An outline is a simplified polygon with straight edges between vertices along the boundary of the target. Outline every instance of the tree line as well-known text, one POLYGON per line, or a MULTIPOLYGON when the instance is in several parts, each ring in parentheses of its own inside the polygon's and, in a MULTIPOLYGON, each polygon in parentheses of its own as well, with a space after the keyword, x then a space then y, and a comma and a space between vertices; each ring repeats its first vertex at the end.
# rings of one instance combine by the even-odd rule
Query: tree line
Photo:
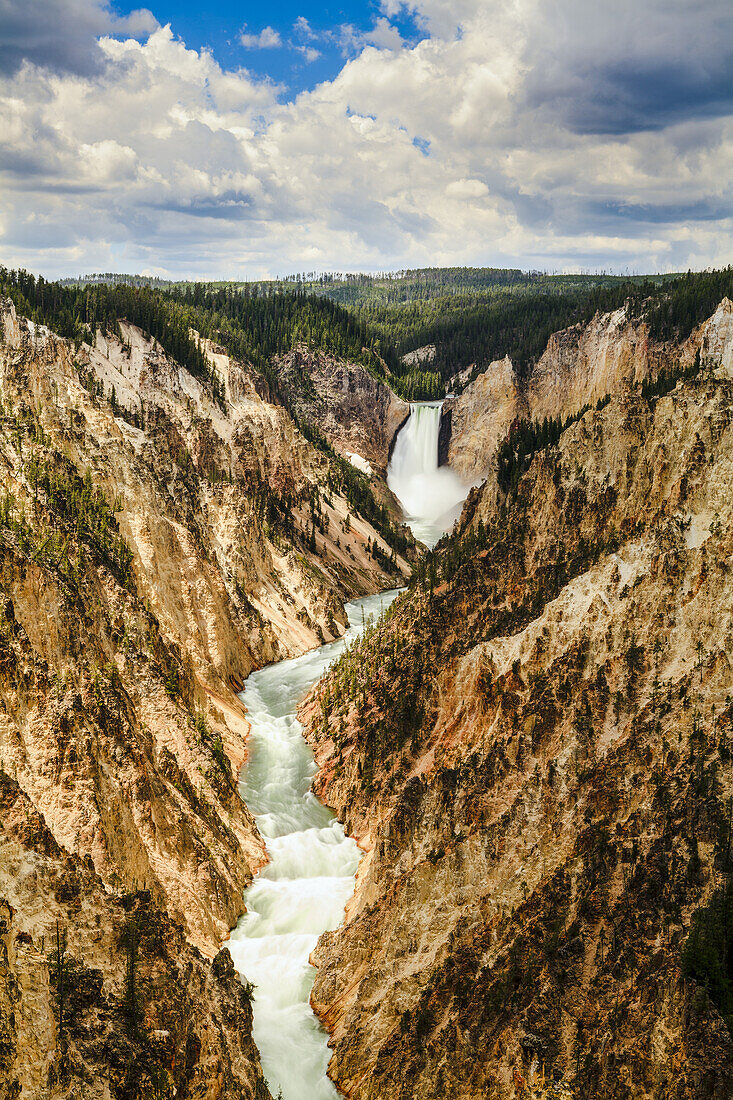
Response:
POLYGON ((493 361, 509 355, 521 376, 540 358, 552 333, 625 305, 629 317, 647 320, 654 340, 682 340, 713 311, 724 296, 733 297, 733 267, 714 271, 655 276, 553 275, 509 269, 426 269, 381 276, 297 276, 289 282, 163 284, 135 276, 96 276, 65 285, 0 267, 0 291, 13 297, 20 312, 75 341, 91 339, 96 328, 113 330, 122 317, 156 338, 173 358, 217 390, 217 380, 191 333, 191 328, 224 345, 233 357, 247 361, 266 378, 273 394, 278 390, 273 360, 301 343, 362 365, 408 401, 441 398, 454 375, 470 367, 469 382, 493 361), (435 345, 436 353, 431 363, 403 363, 404 354, 429 344, 435 345))

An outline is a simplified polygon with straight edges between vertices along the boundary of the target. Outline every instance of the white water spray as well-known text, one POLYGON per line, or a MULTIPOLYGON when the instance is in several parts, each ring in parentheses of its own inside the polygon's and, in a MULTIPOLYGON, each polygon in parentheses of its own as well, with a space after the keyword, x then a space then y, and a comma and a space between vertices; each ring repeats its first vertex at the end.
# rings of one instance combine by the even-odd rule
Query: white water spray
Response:
POLYGON ((367 621, 395 598, 397 592, 388 592, 347 604, 350 626, 344 638, 295 659, 272 665, 249 676, 242 695, 252 727, 248 743, 249 757, 241 777, 240 790, 266 842, 270 861, 245 894, 247 909, 227 944, 238 972, 255 985, 253 1036, 261 1054, 264 1071, 273 1097, 281 1090, 283 1100, 336 1100, 338 1093, 325 1073, 330 1057, 326 1034, 310 1009, 309 998, 316 970, 307 961, 321 933, 337 927, 343 919, 345 905, 352 894, 359 857, 357 844, 345 835, 340 822, 312 795, 311 784, 316 767, 295 712, 300 701, 367 621))
POLYGON ((438 465, 438 455, 442 402, 411 404, 410 416, 397 435, 387 475, 388 485, 402 505, 406 520, 416 538, 431 547, 450 529, 458 518, 469 489, 450 468, 438 465))

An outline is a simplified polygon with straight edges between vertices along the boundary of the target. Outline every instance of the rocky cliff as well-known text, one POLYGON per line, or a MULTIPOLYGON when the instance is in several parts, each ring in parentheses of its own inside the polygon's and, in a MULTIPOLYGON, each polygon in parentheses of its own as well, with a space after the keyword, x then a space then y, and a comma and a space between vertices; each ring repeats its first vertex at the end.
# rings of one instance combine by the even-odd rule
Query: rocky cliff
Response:
POLYGON ((509 356, 495 362, 458 396, 446 399, 443 408, 442 425, 446 426, 442 434, 441 460, 467 481, 476 480, 486 475, 492 456, 514 420, 529 415, 527 401, 509 356))
POLYGON ((0 1097, 4 1100, 26 1097, 139 1100, 143 1097, 256 1100, 269 1100, 251 1030, 252 1016, 249 992, 236 975, 227 951, 221 951, 210 965, 153 903, 148 892, 107 892, 90 864, 61 850, 33 805, 7 773, 0 771, 0 856, 2 899, 0 903, 0 1097))
POLYGON ((312 350, 304 345, 277 360, 276 370, 280 386, 298 418, 313 424, 342 455, 359 455, 381 473, 385 473, 394 436, 409 414, 409 405, 397 397, 386 385, 360 365, 347 363, 332 355, 312 350))
MULTIPOLYGON (((124 960, 110 946, 129 905, 156 931, 146 964, 156 976, 177 951, 181 956, 159 1009, 150 1004, 150 1029, 170 1033, 163 1061, 180 1096, 263 1096, 248 1021, 225 958, 212 970, 182 938, 211 958, 243 909, 243 889, 266 857, 252 817, 237 793, 236 775, 245 753, 247 722, 236 692, 253 667, 304 651, 344 631, 343 600, 400 583, 410 568, 399 551, 411 544, 371 493, 367 479, 303 438, 285 407, 270 402, 260 376, 209 342, 203 345, 219 386, 190 374, 123 318, 89 344, 75 345, 16 315, 11 302, 2 303, 0 350, 0 767, 37 826, 26 837, 42 837, 42 851, 0 859, 0 897, 6 897, 8 1020, 24 963, 13 947, 18 932, 38 940, 54 924, 56 880, 84 860, 79 904, 106 925, 104 951, 91 947, 85 915, 76 942, 70 926, 80 907, 61 914, 76 961, 89 949, 102 976, 90 978, 95 996, 78 1008, 94 1041, 80 1038, 77 1056, 110 1085, 98 1095, 132 1096, 115 1066, 135 1059, 136 1037, 121 1054, 105 1037, 117 1017, 106 988, 116 989, 124 960), (177 997, 191 1006, 178 1028, 169 1027, 177 997), (213 1071, 217 1042, 235 1069, 213 1071), (222 1022, 243 1030, 242 1037, 221 1039, 222 1022), (27 886, 17 882, 21 864, 35 867, 27 886), (42 863, 47 848, 57 863, 42 863)), ((39 981, 33 1024, 48 1069, 55 1023, 45 975, 39 981)), ((18 1078, 31 1050, 10 1020, 3 1056, 18 1078)), ((53 1096, 79 1095, 68 1081, 53 1096)), ((28 1085, 22 1095, 46 1096, 28 1085)))
POLYGON ((376 590, 406 567, 377 532, 351 510, 329 461, 301 437, 286 411, 259 398, 251 371, 210 347, 225 393, 222 401, 124 321, 118 334, 77 349, 15 316, 7 305, 0 357, 0 386, 4 408, 0 454, 5 495, 3 535, 8 661, 43 666, 19 686, 10 674, 0 756, 43 814, 58 843, 93 859, 100 875, 151 889, 200 947, 213 951, 240 911, 242 887, 263 857, 263 846, 235 789, 232 767, 243 760, 246 722, 233 688, 257 665, 304 650, 343 630, 342 598, 376 590))
POLYGON ((733 796, 733 587, 730 565, 733 548, 733 385, 725 326, 730 331, 730 302, 697 337, 708 354, 700 373, 655 396, 630 387, 567 428, 557 444, 538 453, 508 499, 493 487, 473 496, 462 533, 442 546, 386 617, 335 669, 303 712, 319 763, 318 789, 360 839, 366 853, 345 927, 320 939, 313 1004, 332 1034, 331 1075, 351 1099, 542 1096, 640 1098, 728 1097, 733 1090, 733 1049, 724 980, 733 902, 730 816, 733 796))
POLYGON ((627 317, 624 307, 609 314, 598 314, 588 325, 577 325, 552 335, 540 360, 522 377, 508 358, 493 363, 457 396, 446 401, 444 412, 451 420, 451 436, 445 460, 463 476, 471 480, 486 476, 495 451, 514 420, 565 419, 605 397, 679 367, 691 365, 698 353, 705 359, 728 363, 733 352, 732 303, 724 298, 714 315, 696 330, 682 346, 654 342, 645 321, 627 317))

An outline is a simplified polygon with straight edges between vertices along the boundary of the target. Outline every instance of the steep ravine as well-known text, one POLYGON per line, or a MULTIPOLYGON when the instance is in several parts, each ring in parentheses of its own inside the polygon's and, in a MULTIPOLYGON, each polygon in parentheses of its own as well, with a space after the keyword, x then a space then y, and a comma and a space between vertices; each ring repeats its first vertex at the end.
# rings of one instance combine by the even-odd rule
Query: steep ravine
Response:
MULTIPOLYGON (((114 334, 97 333, 94 345, 76 346, 17 316, 11 302, 3 302, 0 362, 0 776, 32 828, 0 835, 0 895, 8 901, 0 1024, 0 1096, 16 1097, 29 1065, 40 1066, 54 1100, 79 1095, 80 1081, 95 1082, 93 1095, 126 1099, 145 1095, 162 1066, 171 1078, 160 1096, 267 1096, 250 1034, 250 1015, 225 956, 209 964, 242 910, 243 889, 264 859, 264 845, 234 782, 245 752, 247 720, 237 694, 250 670, 339 636, 345 628, 344 600, 402 582, 410 566, 350 502, 348 485, 336 460, 308 443, 284 407, 261 397, 261 378, 211 344, 205 346, 223 384, 223 401, 122 318, 114 334), (93 958, 92 991, 78 1010, 80 1031, 65 1055, 46 958, 58 918, 78 966, 93 958), (157 933, 140 952, 141 1004, 132 1026, 119 1003, 128 957, 120 939, 127 913, 139 911, 157 933), (58 864, 84 870, 73 904, 56 905, 56 863, 43 862, 50 851, 58 864), (164 997, 151 977, 166 966, 166 951, 181 956, 164 997), (165 1006, 184 1002, 191 1008, 173 1029, 165 1006), (148 1064, 143 1057, 157 1032, 172 1034, 148 1064), (137 1060, 145 1082, 135 1084, 127 1069, 137 1060), (90 922, 95 913, 105 929, 101 941, 90 922), (32 959, 17 948, 32 939, 32 959)), ((359 482, 360 499, 369 501, 368 479, 359 482)))
POLYGON ((308 960, 322 930, 336 928, 343 919, 345 905, 352 893, 360 851, 330 811, 315 799, 310 786, 315 766, 295 714, 303 696, 370 620, 397 595, 389 591, 347 605, 350 627, 344 638, 287 662, 277 663, 251 675, 245 687, 244 698, 251 721, 249 756, 241 778, 241 791, 266 840, 270 861, 244 896, 248 908, 227 944, 237 969, 254 984, 254 1033, 269 1086, 286 1100, 336 1100, 336 1093, 325 1073, 329 1057, 325 1033, 317 1025, 308 1001, 315 973, 308 960))
POLYGON ((472 499, 463 540, 447 544, 378 628, 325 679, 301 714, 319 766, 316 789, 367 850, 346 924, 318 942, 313 1005, 333 1037, 329 1074, 350 1099, 539 1096, 645 1098, 728 1097, 733 1091, 733 1045, 728 1028, 685 953, 692 924, 731 873, 728 824, 733 787, 732 553, 733 447, 730 302, 696 335, 703 368, 658 398, 629 387, 564 431, 558 445, 538 454, 508 501, 490 485, 472 499))
MULTIPOLYGON (((319 766, 316 788, 366 850, 345 925, 320 939, 312 1004, 332 1035, 331 1076, 350 1098, 562 1096, 722 1098, 732 1092, 730 1035, 715 1005, 682 963, 691 922, 731 870, 726 808, 733 793, 731 559, 733 328, 728 300, 682 348, 650 349, 644 330, 618 314, 552 339, 532 381, 518 383, 507 360, 500 393, 493 375, 453 408, 452 460, 469 480, 486 474, 510 416, 566 416, 610 391, 611 403, 586 415, 536 458, 508 500, 492 476, 464 510, 462 535, 439 548, 386 620, 337 666, 302 712, 319 766), (661 397, 642 397, 637 382, 698 361, 703 369, 661 397)), ((340 637, 345 627, 344 600, 406 583, 415 554, 381 475, 405 408, 370 373, 310 349, 297 349, 277 365, 286 402, 301 424, 332 447, 311 444, 253 369, 204 341, 222 384, 221 398, 122 318, 90 346, 61 340, 3 305, 0 371, 0 1100, 27 1095, 40 1100, 267 1097, 247 994, 220 945, 242 910, 243 891, 265 859, 263 843, 234 779, 245 756, 248 722, 237 693, 252 670, 340 637), (374 473, 351 483, 337 455, 367 459, 374 473)))

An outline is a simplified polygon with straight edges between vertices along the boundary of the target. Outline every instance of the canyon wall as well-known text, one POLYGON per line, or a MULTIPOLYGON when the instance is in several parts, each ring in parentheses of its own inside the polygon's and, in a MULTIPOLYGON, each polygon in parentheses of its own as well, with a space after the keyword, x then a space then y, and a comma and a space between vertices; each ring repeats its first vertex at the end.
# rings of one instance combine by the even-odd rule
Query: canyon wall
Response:
POLYGON ((388 463, 390 450, 396 432, 409 415, 409 405, 396 396, 389 387, 358 364, 347 364, 332 355, 310 349, 304 345, 277 359, 275 366, 279 384, 296 415, 314 425, 342 455, 357 454, 384 474, 388 463))
MULTIPOLYGON (((285 407, 270 401, 262 377, 209 342, 202 343, 219 385, 194 377, 124 319, 90 345, 72 343, 19 316, 6 300, 0 319, 0 775, 8 790, 8 813, 28 816, 32 829, 0 838, 0 898, 5 898, 3 1056, 9 1073, 25 1081, 34 1042, 44 1049, 38 1072, 55 1074, 48 1096, 76 1097, 88 1064, 106 1085, 90 1095, 137 1098, 126 1068, 159 1031, 162 1053, 149 1072, 169 1072, 170 1084, 156 1096, 266 1097, 250 1032, 250 1013, 227 958, 217 950, 243 909, 243 890, 266 856, 252 817, 237 791, 236 777, 246 751, 247 720, 236 693, 252 668, 305 651, 344 632, 344 600, 402 583, 411 568, 399 551, 411 543, 374 499, 368 480, 305 440, 285 407), (18 946, 48 938, 59 918, 89 1003, 77 1004, 81 1030, 63 1059, 47 965, 18 946), (153 939, 140 946, 141 980, 157 986, 146 1005, 144 1034, 114 1040, 125 954, 116 942, 128 913, 138 914, 153 939), (75 892, 59 901, 57 883, 72 876, 75 892), (179 1025, 171 1023, 178 1002, 188 1005, 179 1025)), ((47 1095, 28 1083, 22 1095, 47 1095)))
MULTIPOLYGON (((725 1098, 733 1091, 733 1045, 717 990, 704 984, 706 930, 721 919, 733 863, 730 843, 733 743, 733 443, 729 302, 695 336, 704 349, 702 370, 658 397, 625 387, 602 409, 589 411, 535 458, 509 499, 490 487, 473 495, 462 535, 442 546, 377 628, 333 670, 302 711, 319 765, 316 787, 366 849, 345 926, 320 938, 313 1005, 332 1034, 331 1076, 351 1100, 536 1097, 725 1098)), ((635 358, 608 348, 608 357, 631 371, 635 358)))
POLYGON ((443 423, 449 425, 449 430, 442 433, 441 461, 452 468, 465 480, 470 482, 486 476, 492 456, 514 420, 528 415, 527 401, 510 358, 494 362, 456 397, 449 397, 443 404, 443 423))
POLYGON ((8 775, 0 771, 0 858, 3 867, 0 913, 0 1097, 5 1100, 21 1097, 85 1097, 89 1100, 139 1100, 143 1097, 257 1100, 271 1100, 251 1035, 252 1013, 249 993, 235 973, 227 951, 222 951, 210 965, 153 903, 148 893, 117 894, 106 891, 90 863, 61 850, 33 805, 8 775))
POLYGON ((542 356, 525 377, 519 375, 509 357, 493 363, 456 397, 447 399, 444 410, 451 421, 451 435, 444 459, 469 481, 485 477, 491 466, 493 455, 514 420, 565 419, 608 395, 653 378, 680 365, 691 366, 698 351, 704 360, 711 357, 729 364, 733 348, 731 332, 731 302, 725 298, 712 317, 697 329, 682 346, 657 343, 650 338, 647 322, 627 317, 625 308, 594 317, 588 325, 577 325, 552 335, 542 356))
POLYGON ((264 848, 233 781, 244 756, 246 720, 235 691, 254 666, 305 650, 343 632, 343 599, 383 588, 408 570, 379 534, 348 507, 326 458, 302 438, 285 409, 259 398, 252 373, 213 347, 208 349, 225 388, 223 402, 124 321, 118 334, 77 349, 15 316, 12 305, 5 306, 5 341, 0 348, 0 388, 4 409, 0 455, 5 496, 4 599, 11 659, 43 667, 19 689, 9 677, 0 757, 41 811, 59 843, 93 859, 101 877, 150 888, 200 947, 212 952, 240 912, 242 888, 263 858, 264 848), (85 508, 95 516, 77 549, 85 508), (367 540, 383 550, 382 565, 367 551, 367 540), (96 521, 107 526, 103 539, 92 527, 96 521))

